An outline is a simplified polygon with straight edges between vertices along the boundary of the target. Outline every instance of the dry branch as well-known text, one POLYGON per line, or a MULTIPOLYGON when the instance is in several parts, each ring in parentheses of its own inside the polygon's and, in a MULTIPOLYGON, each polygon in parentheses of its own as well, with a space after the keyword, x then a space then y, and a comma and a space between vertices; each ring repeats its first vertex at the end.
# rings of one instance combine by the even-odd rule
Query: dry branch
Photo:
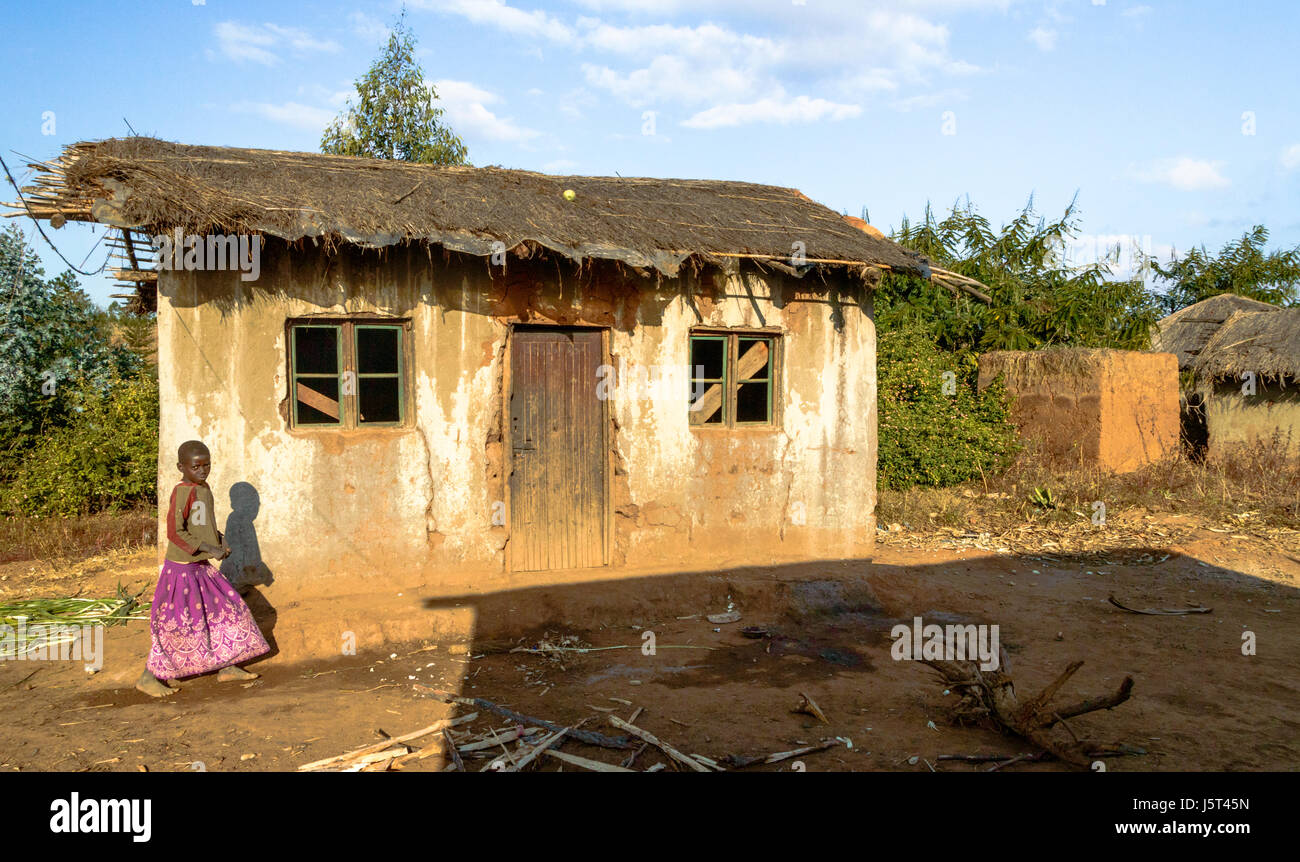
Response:
POLYGON ((1063 724, 1065 719, 1102 709, 1110 709, 1129 699, 1133 686, 1132 677, 1126 677, 1115 694, 1091 698, 1062 709, 1050 709, 1049 702, 1082 665, 1082 661, 1073 662, 1050 684, 1034 697, 1022 702, 1016 697, 1014 682, 1003 668, 1007 667, 1003 652, 1003 661, 996 670, 985 671, 974 661, 925 660, 926 664, 939 673, 945 684, 962 696, 954 712, 954 719, 991 722, 999 728, 1014 733, 1062 761, 1081 768, 1088 768, 1099 746, 1078 738, 1067 740, 1052 736, 1051 731, 1056 724, 1063 724))

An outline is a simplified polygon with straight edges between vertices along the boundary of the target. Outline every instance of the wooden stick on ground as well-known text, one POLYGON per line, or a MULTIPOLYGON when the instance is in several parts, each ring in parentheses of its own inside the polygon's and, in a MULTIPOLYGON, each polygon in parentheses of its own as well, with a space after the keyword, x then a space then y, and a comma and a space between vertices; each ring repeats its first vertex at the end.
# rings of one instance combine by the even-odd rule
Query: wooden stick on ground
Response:
POLYGON ((388 747, 455 726, 473 721, 478 717, 478 713, 474 712, 460 717, 438 721, 422 729, 396 737, 390 738, 354 751, 302 765, 298 767, 298 771, 311 771, 342 763, 369 754, 382 751, 388 747))
POLYGON ((588 770, 602 772, 635 772, 636 770, 597 761, 553 749, 548 749, 543 752, 545 756, 553 758, 588 770))
MULTIPOLYGON (((449 703, 457 703, 492 712, 522 724, 539 726, 554 732, 565 728, 560 725, 545 720, 515 712, 485 699, 461 697, 450 692, 433 688, 416 683, 412 687, 420 694, 437 698, 449 703)), ((569 735, 574 740, 601 747, 619 749, 628 749, 632 747, 631 741, 626 737, 610 737, 594 731, 578 730, 574 729, 569 735)))
POLYGON ((733 768, 742 768, 759 763, 776 763, 793 757, 825 750, 842 744, 838 739, 829 739, 817 744, 803 747, 788 751, 756 756, 728 755, 722 758, 721 764, 733 768))
POLYGON ((1194 607, 1183 609, 1152 608, 1138 609, 1127 607, 1116 600, 1112 593, 1108 598, 1109 603, 1120 609, 1131 613, 1143 615, 1174 615, 1207 614, 1212 612, 1212 608, 1204 607, 1194 607))
POLYGON ((464 772, 465 768, 464 764, 456 745, 448 729, 444 728, 442 734, 449 755, 451 760, 455 766, 457 771, 464 772))
POLYGON ((520 772, 547 750, 561 740, 573 728, 565 728, 552 734, 544 739, 534 747, 517 762, 502 771, 507 772, 520 772))
POLYGON ((675 761, 687 766, 698 772, 711 772, 707 767, 677 750, 670 745, 660 740, 652 734, 621 719, 615 715, 611 715, 608 719, 610 724, 633 735, 658 748, 675 761))

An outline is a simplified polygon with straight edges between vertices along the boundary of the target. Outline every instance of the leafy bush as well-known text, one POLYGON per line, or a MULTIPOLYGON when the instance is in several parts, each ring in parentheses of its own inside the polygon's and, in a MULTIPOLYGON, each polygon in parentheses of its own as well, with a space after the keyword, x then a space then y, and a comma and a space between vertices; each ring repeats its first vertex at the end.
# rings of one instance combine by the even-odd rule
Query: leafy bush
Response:
POLYGON ((959 357, 940 350, 920 327, 906 326, 879 334, 878 351, 878 400, 879 410, 878 483, 885 488, 950 485, 997 472, 1008 464, 1018 448, 1017 428, 1009 422, 1005 389, 998 380, 982 393, 976 392, 974 364, 953 361, 959 357))
POLYGON ((96 308, 69 271, 53 279, 46 279, 37 255, 29 248, 22 233, 13 227, 0 233, 0 483, 10 484, 24 457, 47 434, 71 420, 68 393, 74 380, 81 380, 107 394, 111 379, 137 376, 146 372, 145 361, 125 344, 112 345, 109 330, 115 319, 96 308))
POLYGON ((69 421, 40 439, 18 467, 11 481, 0 487, 0 510, 30 516, 71 516, 103 510, 114 511, 155 498, 156 488, 158 432, 158 387, 151 377, 129 379, 113 376, 104 387, 81 379, 69 394, 69 421))

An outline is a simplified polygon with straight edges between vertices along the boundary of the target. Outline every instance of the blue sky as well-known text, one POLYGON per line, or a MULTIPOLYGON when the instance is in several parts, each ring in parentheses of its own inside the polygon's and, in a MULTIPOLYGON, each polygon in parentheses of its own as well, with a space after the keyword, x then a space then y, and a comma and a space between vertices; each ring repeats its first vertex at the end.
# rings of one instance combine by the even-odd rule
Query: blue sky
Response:
MULTIPOLYGON (((1085 235, 1074 250, 1077 262, 1121 235, 1161 255, 1204 243, 1214 250, 1258 222, 1271 229, 1273 247, 1300 245, 1300 110, 1296 110, 1300 3, 1159 2, 1155 0, 776 0, 407 0, 408 22, 420 42, 420 62, 474 162, 558 173, 734 179, 796 187, 814 199, 887 229, 932 202, 939 210, 966 196, 996 224, 1010 219, 1033 193, 1040 213, 1058 215, 1078 190, 1085 235)), ((311 151, 377 53, 402 3, 286 3, 173 0, 141 4, 65 3, 9 12, 2 150, 12 169, 26 164, 14 152, 44 160, 71 142, 137 132, 188 143, 311 151)), ((105 259, 97 228, 71 224, 48 234, 71 261, 95 270, 105 259)), ((105 303, 113 283, 103 275, 81 279, 91 296, 105 303)), ((49 275, 65 267, 36 236, 49 275)))

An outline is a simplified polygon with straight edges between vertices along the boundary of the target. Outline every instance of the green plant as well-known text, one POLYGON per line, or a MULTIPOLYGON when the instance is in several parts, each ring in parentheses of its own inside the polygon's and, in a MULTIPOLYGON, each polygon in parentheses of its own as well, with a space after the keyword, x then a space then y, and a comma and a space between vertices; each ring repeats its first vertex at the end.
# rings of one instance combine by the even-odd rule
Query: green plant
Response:
POLYGON ((911 326, 880 333, 878 349, 879 444, 878 449, 879 482, 882 487, 899 488, 917 485, 946 486, 999 471, 1011 460, 1018 448, 1017 431, 1009 421, 1005 390, 999 380, 982 392, 976 391, 973 367, 953 367, 953 355, 941 351, 917 326, 911 326))
POLYGON ((1030 501, 1036 506, 1043 509, 1057 509, 1058 505, 1050 488, 1042 487, 1035 487, 1030 497, 1030 501))
POLYGON ((129 379, 114 376, 109 381, 106 392, 82 379, 70 394, 69 422, 42 437, 5 485, 0 488, 0 510, 31 516, 71 516, 103 510, 114 511, 155 497, 158 435, 158 388, 152 377, 129 379))

